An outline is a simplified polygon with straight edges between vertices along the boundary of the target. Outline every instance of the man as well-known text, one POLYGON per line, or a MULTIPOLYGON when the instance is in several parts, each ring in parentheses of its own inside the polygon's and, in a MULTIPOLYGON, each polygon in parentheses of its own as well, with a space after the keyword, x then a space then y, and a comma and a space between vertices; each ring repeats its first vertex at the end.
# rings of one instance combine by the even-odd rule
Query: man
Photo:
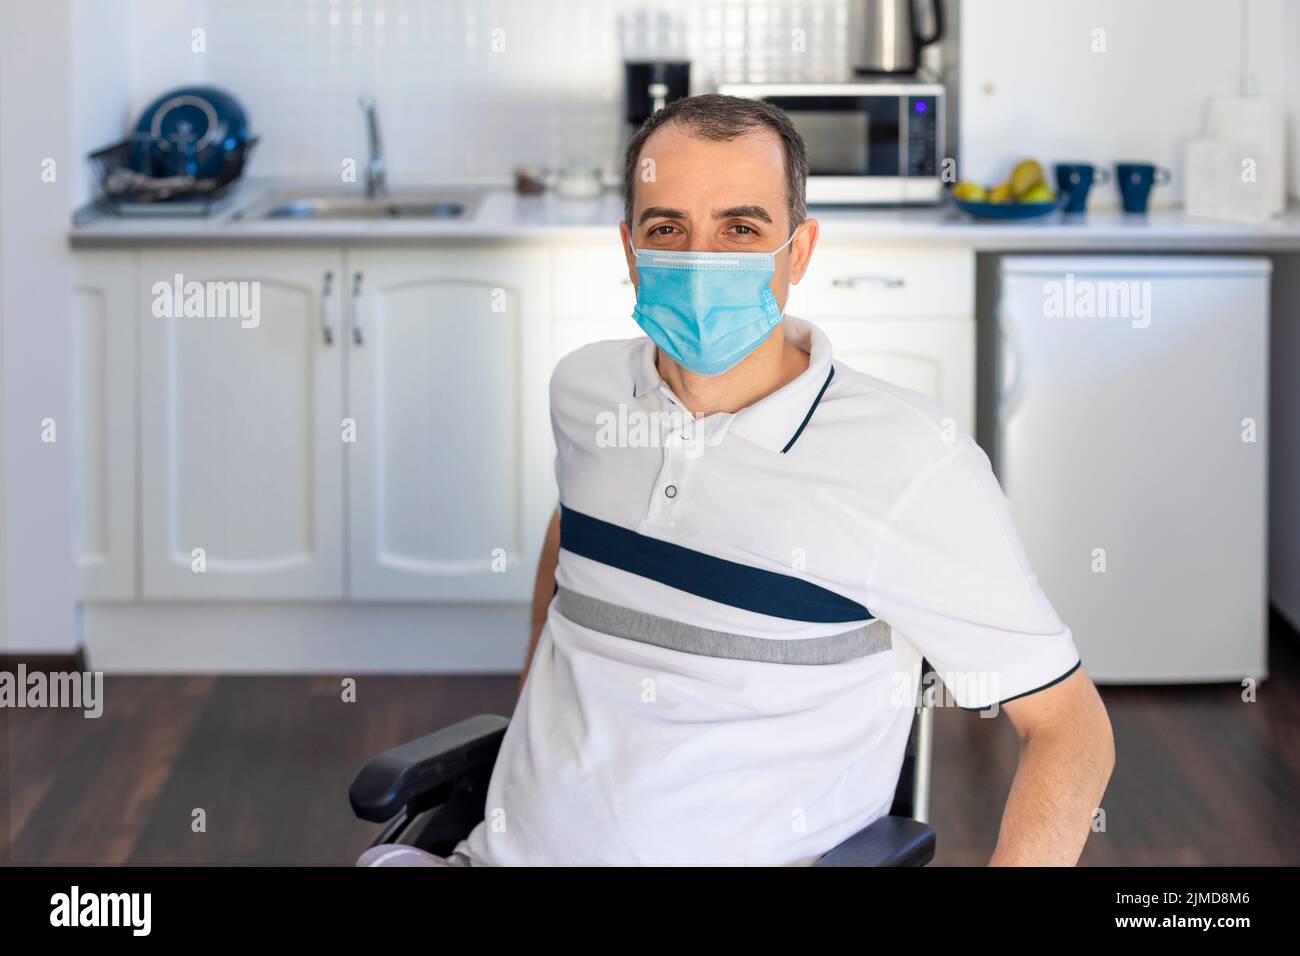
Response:
POLYGON ((484 822, 458 846, 454 861, 477 864, 808 864, 889 810, 909 730, 922 655, 942 676, 959 706, 1005 709, 1020 738, 1020 760, 992 860, 993 864, 1074 864, 1113 766, 1108 717, 1063 625, 1036 582, 985 454, 928 399, 835 362, 828 339, 813 325, 782 315, 789 287, 806 273, 819 226, 805 215, 806 152, 800 138, 781 111, 760 102, 709 94, 679 101, 653 116, 628 145, 625 175, 626 213, 620 227, 644 338, 587 345, 561 360, 550 383, 561 504, 547 534, 536 582, 533 635, 519 699, 491 779, 484 822), (601 424, 620 417, 646 426, 611 430, 601 424))

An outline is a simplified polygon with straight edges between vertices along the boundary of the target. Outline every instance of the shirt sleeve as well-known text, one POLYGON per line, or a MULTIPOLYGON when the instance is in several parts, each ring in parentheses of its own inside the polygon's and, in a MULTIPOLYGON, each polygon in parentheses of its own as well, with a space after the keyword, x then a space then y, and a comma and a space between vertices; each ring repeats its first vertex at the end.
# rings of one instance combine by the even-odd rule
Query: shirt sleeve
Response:
POLYGON ((869 583, 870 610, 918 648, 938 673, 961 708, 982 709, 1033 693, 1061 680, 1080 665, 1072 637, 1038 584, 1014 525, 1009 502, 997 482, 984 451, 964 432, 944 457, 928 464, 914 477, 894 505, 878 543, 869 583))

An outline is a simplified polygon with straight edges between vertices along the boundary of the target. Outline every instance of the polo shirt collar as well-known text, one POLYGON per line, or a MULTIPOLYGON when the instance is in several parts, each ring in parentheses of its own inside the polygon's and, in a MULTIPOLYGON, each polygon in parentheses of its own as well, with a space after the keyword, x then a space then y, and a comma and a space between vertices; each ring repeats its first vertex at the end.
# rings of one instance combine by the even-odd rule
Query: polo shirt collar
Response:
MULTIPOLYGON (((774 452, 782 452, 788 449, 811 417, 827 386, 833 371, 831 345, 824 333, 809 321, 786 315, 781 323, 786 339, 810 355, 809 367, 792 381, 756 402, 739 410, 732 418, 729 432, 774 452)), ((657 349, 649 338, 645 338, 636 352, 633 367, 634 397, 638 398, 666 384, 659 374, 656 364, 657 349)))
POLYGON ((657 369, 657 348, 651 339, 642 336, 638 349, 634 353, 633 370, 634 389, 633 394, 635 398, 639 398, 648 393, 657 389, 660 384, 665 384, 657 369))

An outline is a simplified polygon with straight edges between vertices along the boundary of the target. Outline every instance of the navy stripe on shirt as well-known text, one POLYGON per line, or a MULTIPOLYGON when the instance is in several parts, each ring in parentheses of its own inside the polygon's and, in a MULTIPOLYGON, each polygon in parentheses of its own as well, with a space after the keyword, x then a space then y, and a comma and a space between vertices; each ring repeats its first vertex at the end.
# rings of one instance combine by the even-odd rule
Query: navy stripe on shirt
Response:
POLYGON ((873 616, 865 606, 804 579, 737 563, 632 531, 561 505, 560 547, 572 553, 731 607, 779 618, 810 623, 839 623, 872 620, 873 616))

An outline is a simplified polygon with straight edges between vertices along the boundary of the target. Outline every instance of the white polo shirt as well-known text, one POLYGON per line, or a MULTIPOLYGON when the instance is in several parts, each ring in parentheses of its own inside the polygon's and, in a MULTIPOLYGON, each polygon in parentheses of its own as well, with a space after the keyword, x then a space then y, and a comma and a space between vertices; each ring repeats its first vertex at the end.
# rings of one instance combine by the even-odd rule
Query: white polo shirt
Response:
POLYGON ((691 419, 655 368, 656 346, 647 338, 591 344, 563 358, 550 383, 562 519, 557 591, 490 782, 483 822, 457 848, 478 865, 652 864, 807 864, 890 809, 912 719, 922 655, 939 671, 958 706, 981 709, 1052 685, 1079 666, 1072 638, 1036 582, 985 454, 933 401, 837 363, 825 334, 806 321, 786 317, 785 335, 811 356, 807 371, 741 412, 691 419))

